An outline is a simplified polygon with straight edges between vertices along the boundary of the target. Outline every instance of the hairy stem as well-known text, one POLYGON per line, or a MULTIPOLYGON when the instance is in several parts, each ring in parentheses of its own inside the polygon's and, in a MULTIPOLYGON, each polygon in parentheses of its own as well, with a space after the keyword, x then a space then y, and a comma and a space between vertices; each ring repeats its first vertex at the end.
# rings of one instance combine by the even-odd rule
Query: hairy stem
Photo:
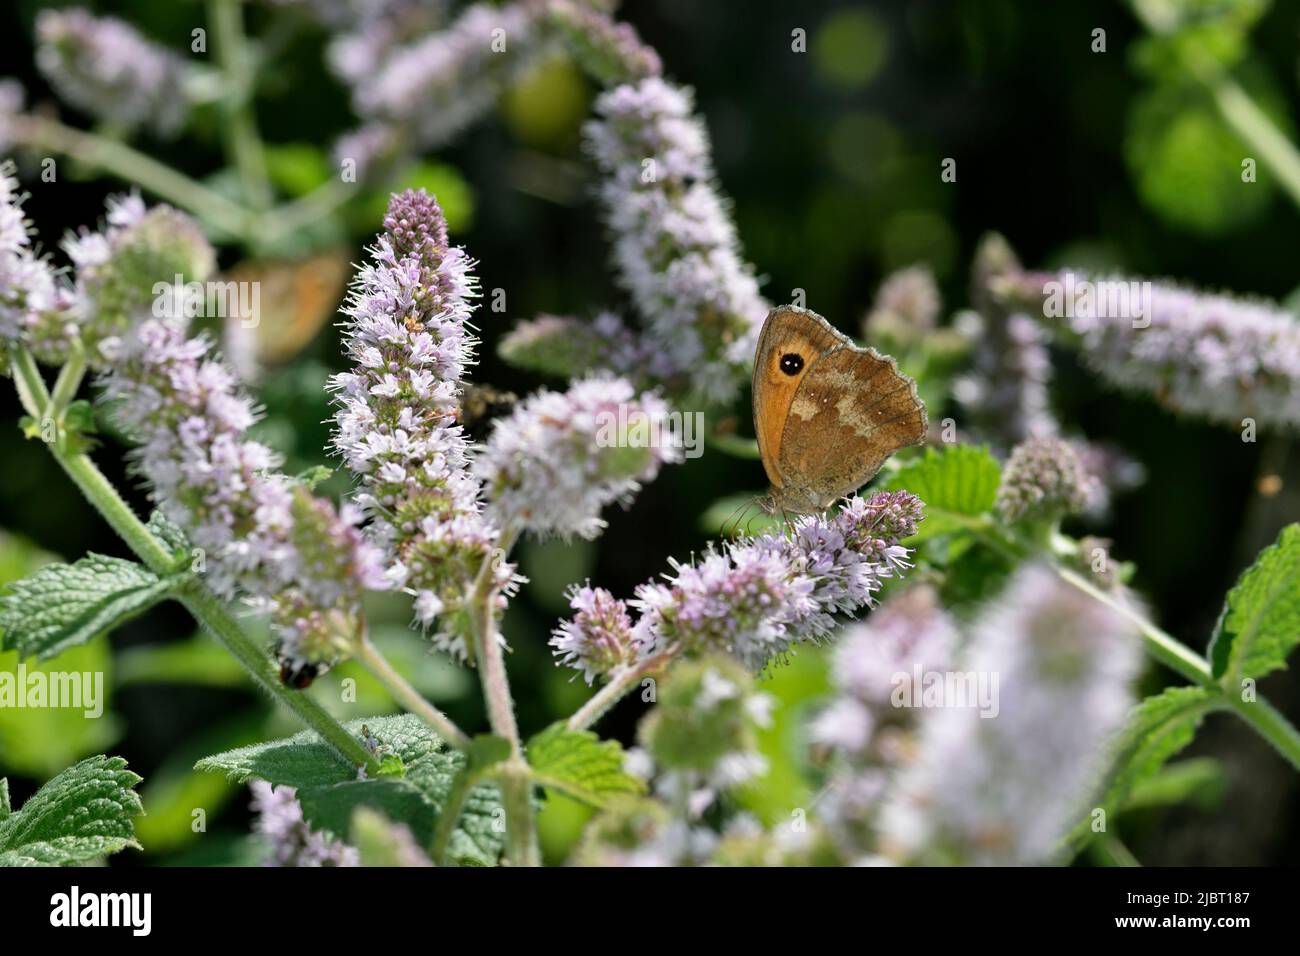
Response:
MULTIPOLYGON (((270 659, 257 642, 248 636, 219 599, 195 578, 184 583, 177 597, 196 619, 225 646, 263 691, 295 713, 348 763, 377 770, 379 766, 367 749, 314 700, 302 693, 283 686, 270 659)), ((83 494, 139 558, 156 574, 174 574, 175 557, 150 531, 86 454, 70 454, 51 442, 50 453, 83 494)), ((51 398, 31 354, 22 348, 14 355, 13 370, 20 397, 28 413, 38 420, 51 413, 51 398)))
POLYGON ((568 719, 567 726, 569 730, 584 730, 593 725, 645 677, 659 671, 676 657, 679 648, 673 648, 649 657, 613 674, 605 685, 568 719))
POLYGON ((222 128, 228 152, 239 172, 244 200, 256 210, 264 210, 270 206, 273 199, 268 178, 264 150, 253 113, 252 102, 254 59, 250 56, 244 30, 242 0, 209 0, 208 9, 216 50, 221 66, 225 88, 224 109, 227 121, 222 128))
POLYGON ((34 147, 68 155, 83 163, 135 184, 180 208, 188 210, 233 237, 244 238, 249 233, 251 216, 244 208, 186 175, 121 142, 69 127, 57 121, 42 117, 24 116, 17 123, 18 130, 16 138, 34 147))
POLYGON ((357 642, 356 655, 369 672, 386 687, 398 703, 411 713, 419 717, 452 746, 463 751, 469 746, 469 739, 454 722, 412 687, 372 643, 367 635, 363 634, 357 642))
MULTIPOLYGON (((1293 202, 1300 206, 1300 151, 1220 63, 1205 55, 1198 55, 1193 48, 1187 48, 1181 58, 1189 74, 1205 87, 1224 120, 1272 171, 1293 202)), ((1166 35, 1178 29, 1177 14, 1169 5, 1140 0, 1132 5, 1137 17, 1148 31, 1158 35, 1166 35)))
POLYGON ((474 650, 492 732, 509 742, 512 757, 500 767, 499 776, 507 827, 507 859, 514 866, 534 866, 540 863, 535 834, 530 775, 524 758, 501 644, 496 625, 495 599, 497 595, 495 576, 498 561, 505 560, 517 535, 509 530, 502 532, 499 549, 481 568, 468 599, 467 606, 473 632, 474 650))
POLYGON ((1131 620, 1138 628, 1148 654, 1194 683, 1220 694, 1224 706, 1250 726, 1296 769, 1300 771, 1300 732, 1274 707, 1262 697, 1248 702, 1226 689, 1213 679, 1211 668, 1205 659, 1132 609, 1115 600, 1072 570, 1058 567, 1056 571, 1062 579, 1131 620))

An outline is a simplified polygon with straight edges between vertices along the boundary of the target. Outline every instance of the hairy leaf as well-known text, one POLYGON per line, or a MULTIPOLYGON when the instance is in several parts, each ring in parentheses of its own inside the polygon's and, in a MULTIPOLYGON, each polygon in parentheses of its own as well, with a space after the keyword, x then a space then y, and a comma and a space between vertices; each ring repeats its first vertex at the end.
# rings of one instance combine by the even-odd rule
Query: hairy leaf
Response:
POLYGON ((1000 467, 985 446, 951 445, 939 450, 928 448, 923 456, 905 464, 884 484, 887 490, 906 490, 918 496, 926 505, 927 519, 922 525, 918 537, 929 537, 952 530, 961 525, 953 516, 973 517, 988 511, 993 507, 1001 476, 1000 467))
MULTIPOLYGON (((355 768, 341 761, 312 730, 282 740, 253 745, 202 759, 196 769, 220 772, 241 783, 253 778, 296 788, 308 822, 346 839, 352 811, 364 805, 407 824, 418 837, 430 836, 452 793, 453 785, 467 759, 412 715, 359 718, 344 725, 360 739, 363 725, 379 743, 381 757, 400 760, 401 776, 358 781, 355 768)), ((448 844, 448 859, 463 865, 494 865, 501 853, 502 836, 492 824, 501 802, 496 786, 482 783, 469 793, 448 844)))
POLYGON ((184 565, 189 563, 190 557, 190 543, 185 531, 165 516, 161 510, 155 509, 152 513, 147 523, 147 527, 156 538, 184 565))
MULTIPOLYGON (((1136 786, 1154 776, 1166 762, 1191 742, 1200 723, 1206 714, 1223 705, 1221 699, 1212 690, 1202 687, 1187 686, 1170 688, 1139 703, 1132 711, 1125 727, 1115 739, 1110 752, 1110 768, 1093 806, 1102 808, 1109 817, 1121 806, 1136 786)), ((1072 836, 1072 842, 1080 846, 1091 837, 1090 820, 1085 819, 1072 836)))
POLYGON ((569 731, 563 722, 558 722, 532 738, 527 744, 527 757, 534 779, 542 785, 559 791, 597 808, 603 808, 613 796, 641 793, 645 792, 645 782, 624 770, 625 754, 618 741, 601 741, 593 731, 569 731))
POLYGON ((44 566, 29 576, 9 585, 9 593, 0 599, 0 627, 5 632, 0 640, 4 649, 17 651, 21 658, 34 655, 39 659, 46 659, 69 647, 81 644, 137 615, 166 597, 175 582, 170 578, 160 578, 141 564, 91 553, 74 564, 52 564, 44 566))
MULTIPOLYGON (((132 789, 142 778, 126 769, 126 761, 118 757, 97 756, 84 760, 59 774, 43 786, 20 810, 0 819, 0 866, 64 865, 86 863, 129 846, 139 847, 134 837, 133 818, 143 812, 139 797, 132 789)), ((4 803, 9 804, 6 785, 4 803)))
POLYGON ((1300 524, 1292 524, 1283 529, 1277 541, 1262 551, 1228 594, 1209 649, 1213 675, 1234 686, 1243 678, 1258 678, 1272 671, 1286 668, 1286 656, 1300 641, 1300 524))

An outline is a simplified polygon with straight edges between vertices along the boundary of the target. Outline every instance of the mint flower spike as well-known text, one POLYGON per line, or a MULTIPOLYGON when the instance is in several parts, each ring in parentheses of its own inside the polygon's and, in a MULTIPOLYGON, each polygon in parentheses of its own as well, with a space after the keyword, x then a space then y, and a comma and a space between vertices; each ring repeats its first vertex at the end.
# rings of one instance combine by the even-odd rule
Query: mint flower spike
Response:
POLYGON ((595 539, 606 525, 599 512, 612 501, 627 504, 644 483, 653 480, 662 464, 682 461, 681 436, 670 433, 667 406, 655 393, 638 393, 625 379, 599 375, 574 383, 564 394, 543 390, 516 407, 509 417, 496 422, 489 440, 475 462, 475 472, 483 482, 489 499, 489 517, 495 523, 540 535, 595 539))
POLYGON ((549 0, 550 21, 562 31, 572 54, 586 72, 606 87, 659 75, 662 71, 661 61, 656 51, 642 42, 634 28, 629 24, 614 21, 607 13, 588 5, 591 0, 549 0))
POLYGON ((1088 274, 1069 270, 1056 273, 1022 272, 1006 277, 998 288, 1004 297, 1034 311, 1041 323, 1081 349, 1085 363, 1105 381, 1122 392, 1147 394, 1175 413, 1241 429, 1248 418, 1261 427, 1282 430, 1300 428, 1300 324, 1293 313, 1268 300, 1202 292, 1170 282, 1088 274), (1068 298, 1069 290, 1081 290, 1086 285, 1106 293, 1068 298), (1052 302, 1048 282, 1066 293, 1052 302), (1129 308, 1111 307, 1121 291, 1129 308))
POLYGON ((1003 592, 974 622, 960 670, 990 682, 996 678, 995 706, 956 706, 955 700, 921 712, 915 759, 896 780, 880 816, 882 850, 895 859, 918 863, 984 865, 1038 865, 1052 862, 1064 835, 1087 811, 1087 795, 1104 770, 1108 742, 1123 725, 1134 700, 1131 685, 1142 659, 1139 636, 1131 618, 1067 585, 1048 565, 1034 563, 1019 568, 1003 592))
POLYGON ((212 264, 212 251, 188 217, 165 206, 147 210, 136 196, 112 203, 105 232, 81 234, 64 244, 76 266, 77 312, 83 337, 94 351, 112 416, 136 442, 135 461, 162 513, 186 531, 193 545, 203 550, 206 582, 223 598, 246 597, 256 608, 270 613, 285 673, 303 681, 351 649, 359 631, 361 591, 387 587, 378 553, 357 531, 358 510, 349 506, 341 511, 278 471, 279 459, 267 446, 244 437, 259 415, 229 368, 211 354, 211 343, 205 337, 187 338, 185 317, 173 313, 164 318, 152 317, 153 283, 204 275, 212 264))
POLYGON ((819 803, 819 815, 832 835, 840 856, 851 862, 864 862, 875 853, 875 821, 891 777, 909 756, 921 710, 899 706, 896 694, 900 678, 910 679, 914 673, 948 671, 959 642, 956 624, 942 607, 937 591, 929 584, 915 584, 893 594, 864 620, 848 624, 836 642, 831 672, 837 693, 811 724, 809 734, 814 743, 831 751, 836 758, 828 785, 819 803))
POLYGON ((539 0, 517 0, 500 6, 480 2, 469 7, 447 27, 390 52, 375 68, 361 72, 359 65, 346 62, 346 54, 336 50, 335 66, 358 76, 352 93, 356 115, 408 129, 414 148, 426 150, 445 144, 478 118, 491 110, 502 90, 539 61, 548 48, 539 30, 547 5, 539 0))
POLYGON ((486 560, 493 562, 495 591, 507 591, 515 577, 513 567, 493 557, 501 534, 483 515, 479 484, 469 468, 468 444, 457 418, 460 394, 474 341, 467 328, 477 287, 465 252, 448 244, 444 217, 434 198, 422 191, 408 191, 392 196, 381 234, 355 279, 344 313, 345 350, 354 365, 330 380, 336 406, 333 446, 360 482, 355 501, 370 519, 366 535, 384 550, 387 579, 414 596, 416 618, 426 627, 440 621, 434 643, 458 656, 466 656, 464 601, 486 560))
POLYGON ((76 321, 72 311, 72 293, 66 282, 51 267, 46 259, 36 255, 31 242, 31 226, 21 208, 23 197, 11 162, 0 163, 0 344, 26 346, 42 361, 58 364, 66 360, 77 337, 76 321))
POLYGON ((994 233, 982 238, 972 265, 971 294, 976 311, 959 315, 956 328, 973 344, 972 369, 954 383, 953 393, 982 434, 1004 450, 1030 436, 1056 435, 1060 428, 1051 410, 1048 389, 1053 372, 1047 344, 1048 334, 1025 308, 996 294, 1006 276, 1017 274, 1021 268, 1017 256, 1003 237, 994 233))
POLYGON ((145 318, 161 318, 185 324, 188 319, 180 313, 180 290, 175 288, 177 275, 187 282, 205 282, 216 270, 216 253, 196 223, 188 216, 165 204, 147 208, 137 193, 108 198, 105 226, 97 233, 86 230, 66 236, 61 246, 75 268, 75 321, 90 364, 96 368, 112 362, 123 347, 123 338, 145 318), (169 293, 159 296, 158 286, 165 285, 169 293))
POLYGON ((70 104, 128 132, 144 126, 163 137, 172 137, 184 123, 190 105, 185 95, 186 63, 181 57, 142 36, 132 25, 113 17, 97 17, 82 8, 42 11, 36 19, 37 66, 59 95, 70 104))
POLYGON ((717 190, 708 137, 694 111, 691 91, 653 76, 609 89, 596 100, 597 119, 585 127, 586 143, 603 178, 598 195, 613 242, 613 262, 617 280, 630 295, 650 336, 674 367, 691 371, 691 392, 705 403, 724 404, 735 397, 748 374, 759 328, 768 311, 751 268, 741 259, 738 239, 726 203, 717 190))
POLYGON ((917 497, 902 491, 847 498, 838 514, 802 517, 791 535, 767 534, 712 547, 689 565, 674 561, 665 581, 642 584, 624 608, 611 607, 605 597, 573 596, 578 615, 555 630, 550 644, 563 662, 606 678, 621 671, 627 657, 606 652, 609 647, 624 647, 640 661, 657 654, 722 652, 757 671, 803 642, 818 643, 833 633, 836 614, 851 614, 873 605, 884 579, 901 576, 911 565, 901 539, 914 535, 924 509, 917 497), (628 630, 628 608, 639 614, 628 630))
POLYGON ((1032 437, 1015 447, 1004 469, 996 500, 996 508, 1007 521, 1055 521, 1065 516, 1082 511, 1098 495, 1094 488, 1099 481, 1086 470, 1077 449, 1064 439, 1052 437, 1032 437))

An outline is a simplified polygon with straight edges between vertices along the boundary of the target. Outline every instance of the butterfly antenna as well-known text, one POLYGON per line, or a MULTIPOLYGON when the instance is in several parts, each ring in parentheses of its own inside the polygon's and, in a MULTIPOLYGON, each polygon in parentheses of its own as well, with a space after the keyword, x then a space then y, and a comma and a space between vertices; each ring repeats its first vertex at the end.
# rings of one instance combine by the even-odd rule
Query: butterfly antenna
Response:
POLYGON ((735 536, 727 531, 728 525, 732 525, 733 520, 736 521, 732 529, 738 533, 740 521, 743 517, 743 513, 752 502, 747 501, 741 503, 722 524, 720 529, 720 533, 725 539, 735 536))

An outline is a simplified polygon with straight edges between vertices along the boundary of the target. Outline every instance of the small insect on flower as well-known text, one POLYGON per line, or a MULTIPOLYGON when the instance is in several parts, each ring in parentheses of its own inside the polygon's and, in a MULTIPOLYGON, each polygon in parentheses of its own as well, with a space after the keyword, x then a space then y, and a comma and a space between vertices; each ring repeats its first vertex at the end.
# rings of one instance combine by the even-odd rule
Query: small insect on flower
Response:
POLYGON ((299 690, 303 690, 310 686, 321 673, 320 667, 316 664, 310 662, 298 660, 282 659, 280 663, 280 681, 286 686, 299 690))

